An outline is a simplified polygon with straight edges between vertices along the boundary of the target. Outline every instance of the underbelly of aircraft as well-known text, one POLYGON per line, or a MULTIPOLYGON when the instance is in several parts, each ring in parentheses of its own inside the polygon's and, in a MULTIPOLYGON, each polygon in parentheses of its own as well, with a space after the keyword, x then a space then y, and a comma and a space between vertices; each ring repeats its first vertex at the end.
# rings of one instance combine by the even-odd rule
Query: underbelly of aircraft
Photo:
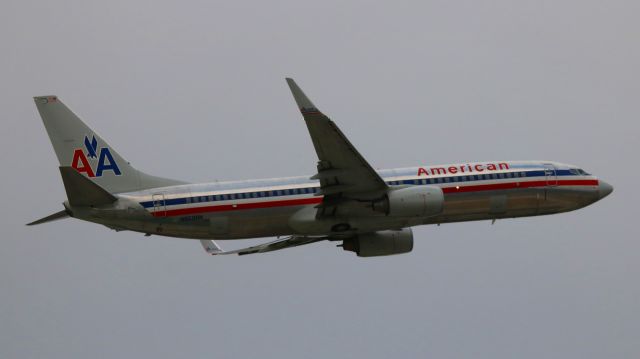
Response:
MULTIPOLYGON (((305 231, 291 224, 292 216, 302 210, 315 212, 313 205, 252 209, 238 211, 207 213, 176 217, 160 217, 153 220, 118 222, 114 227, 152 234, 176 237, 199 239, 237 239, 280 236, 295 234, 310 235, 326 235, 330 228, 336 224, 346 224, 349 230, 363 233, 381 230, 394 229, 424 224, 435 224, 542 215, 569 211, 577 209, 592 203, 596 198, 592 191, 579 192, 558 188, 529 188, 513 190, 478 193, 454 193, 446 194, 442 212, 435 216, 424 218, 417 217, 399 218, 382 215, 376 216, 346 216, 333 219, 328 228, 305 231)), ((113 224, 98 221, 109 226, 113 224)))

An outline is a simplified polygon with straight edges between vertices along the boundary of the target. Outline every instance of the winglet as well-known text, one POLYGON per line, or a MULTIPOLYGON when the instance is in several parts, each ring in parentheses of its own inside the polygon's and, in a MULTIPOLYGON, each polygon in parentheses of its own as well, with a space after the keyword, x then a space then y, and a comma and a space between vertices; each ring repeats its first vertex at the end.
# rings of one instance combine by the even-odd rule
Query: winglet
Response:
POLYGON ((302 113, 305 114, 315 112, 319 112, 315 105, 309 99, 295 82, 292 78, 286 78, 287 83, 298 106, 302 113))
POLYGON ((212 240, 200 240, 201 243, 204 249, 207 253, 212 255, 221 254, 224 252, 221 247, 220 247, 212 240))

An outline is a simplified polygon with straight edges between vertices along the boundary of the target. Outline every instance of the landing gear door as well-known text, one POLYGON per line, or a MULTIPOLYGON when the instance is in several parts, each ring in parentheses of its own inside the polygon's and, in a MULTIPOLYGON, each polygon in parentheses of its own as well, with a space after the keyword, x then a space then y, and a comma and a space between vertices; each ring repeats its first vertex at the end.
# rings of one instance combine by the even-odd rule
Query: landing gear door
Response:
POLYGON ((157 217, 166 217, 166 207, 165 198, 164 194, 153 194, 152 197, 153 207, 152 211, 154 216, 157 217))
POLYGON ((555 166, 551 164, 544 164, 544 172, 545 176, 546 186, 549 187, 557 186, 558 185, 557 174, 555 166))

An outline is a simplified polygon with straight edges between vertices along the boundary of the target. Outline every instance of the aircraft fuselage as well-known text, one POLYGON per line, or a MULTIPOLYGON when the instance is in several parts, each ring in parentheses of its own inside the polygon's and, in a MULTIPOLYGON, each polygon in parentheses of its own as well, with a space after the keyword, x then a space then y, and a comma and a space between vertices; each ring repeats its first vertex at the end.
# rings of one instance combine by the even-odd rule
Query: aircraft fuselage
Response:
POLYGON ((117 194, 118 201, 108 208, 69 208, 74 217, 103 224, 118 230, 129 230, 158 235, 199 239, 234 239, 291 235, 319 235, 338 230, 365 232, 402 228, 419 225, 533 216, 571 211, 591 204, 610 193, 611 186, 576 167, 555 162, 497 162, 418 167, 377 171, 391 189, 415 186, 435 186, 443 190, 444 200, 442 210, 436 215, 399 217, 373 211, 371 201, 345 199, 337 213, 332 213, 332 219, 320 220, 316 218, 316 206, 321 204, 323 196, 318 194, 320 184, 307 176, 245 181, 179 185, 134 192, 117 194))

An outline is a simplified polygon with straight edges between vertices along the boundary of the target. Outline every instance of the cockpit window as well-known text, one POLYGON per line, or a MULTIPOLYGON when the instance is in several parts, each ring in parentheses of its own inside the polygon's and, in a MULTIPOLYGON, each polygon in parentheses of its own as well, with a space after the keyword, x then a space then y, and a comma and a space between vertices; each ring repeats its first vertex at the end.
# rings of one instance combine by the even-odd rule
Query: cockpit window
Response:
POLYGON ((580 173, 579 174, 578 169, 572 169, 574 168, 570 169, 569 170, 572 175, 579 175, 580 173))
POLYGON ((580 174, 586 176, 588 176, 591 175, 582 169, 577 169, 577 170, 580 174))

